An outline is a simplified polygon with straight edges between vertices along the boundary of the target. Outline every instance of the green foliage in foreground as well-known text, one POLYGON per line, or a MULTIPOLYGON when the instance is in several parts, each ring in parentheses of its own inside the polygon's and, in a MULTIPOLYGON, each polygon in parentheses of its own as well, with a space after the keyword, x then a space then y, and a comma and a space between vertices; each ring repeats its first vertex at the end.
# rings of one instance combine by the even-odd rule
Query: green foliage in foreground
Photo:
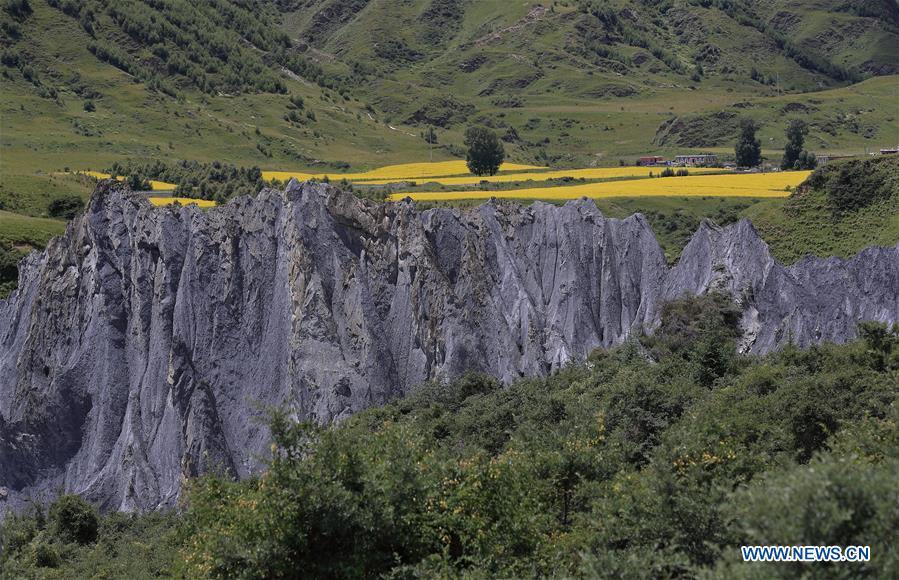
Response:
MULTIPOLYGON (((892 577, 899 570, 896 474, 899 467, 897 384, 899 377, 899 330, 871 323, 862 326, 863 339, 849 345, 786 349, 762 358, 734 355, 735 309, 718 297, 674 301, 656 335, 593 354, 586 364, 567 367, 549 378, 522 380, 505 389, 489 377, 472 374, 446 385, 428 384, 412 395, 387 406, 363 412, 332 430, 296 423, 280 412, 272 414, 273 459, 266 475, 239 483, 211 477, 191 482, 175 533, 161 533, 157 515, 127 520, 120 538, 109 543, 109 559, 92 560, 102 570, 123 570, 124 547, 139 533, 155 554, 156 571, 186 577, 320 577, 645 577, 892 577), (740 544, 871 545, 872 562, 862 564, 743 564, 739 559, 740 544)), ((57 542, 36 536, 5 555, 7 568, 27 576, 44 572, 35 542, 57 542)), ((60 548, 57 572, 80 576, 96 547, 60 548)), ((110 540, 108 520, 101 521, 98 544, 110 540)))
POLYGON ((176 516, 172 514, 150 514, 139 516, 117 513, 100 517, 95 509, 78 496, 66 495, 59 498, 46 509, 38 503, 22 515, 8 514, 0 527, 0 578, 120 578, 143 579, 170 575, 177 548, 175 532, 176 516))

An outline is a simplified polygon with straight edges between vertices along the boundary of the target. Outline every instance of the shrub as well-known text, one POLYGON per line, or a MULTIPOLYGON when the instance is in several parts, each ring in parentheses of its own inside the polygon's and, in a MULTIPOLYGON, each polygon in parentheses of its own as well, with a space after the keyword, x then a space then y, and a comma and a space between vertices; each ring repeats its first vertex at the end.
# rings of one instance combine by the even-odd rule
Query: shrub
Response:
POLYGON ((889 165, 896 160, 885 158, 879 159, 854 160, 829 165, 819 169, 809 178, 808 185, 817 188, 824 188, 833 212, 839 214, 853 211, 866 207, 899 191, 895 178, 890 173, 896 170, 889 165))
POLYGON ((59 567, 61 560, 59 553, 54 545, 44 542, 38 542, 32 545, 31 557, 35 566, 39 568, 55 568, 59 567))
POLYGON ((95 508, 79 496, 73 495, 63 495, 51 504, 49 511, 49 522, 52 533, 63 541, 81 544, 89 544, 96 540, 99 527, 99 519, 95 508))
MULTIPOLYGON (((746 545, 762 545, 871 546, 871 562, 850 564, 852 577, 888 577, 890 570, 899 569, 899 554, 895 551, 896 531, 895 514, 899 513, 899 495, 895 490, 895 476, 899 467, 899 461, 889 460, 879 465, 861 464, 850 459, 824 455, 806 466, 795 466, 779 473, 770 474, 737 493, 728 511, 738 525, 739 543, 746 545)), ((766 564, 771 578, 794 578, 799 570, 794 564, 766 564)), ((738 572, 752 565, 732 562, 725 577, 741 576, 738 572)))
POLYGON ((302 96, 296 95, 292 95, 289 100, 290 104, 289 106, 298 109, 303 109, 305 106, 305 102, 302 96))
POLYGON ((0 243, 0 283, 11 280, 15 280, 17 277, 17 271, 18 257, 14 249, 1 240, 0 243))
POLYGON ((30 15, 33 11, 28 0, 3 0, 2 9, 11 16, 18 19, 23 19, 30 15))
POLYGON ((52 200, 48 206, 48 215, 52 217, 66 219, 73 219, 84 207, 84 202, 79 196, 73 195, 69 195, 52 200))
POLYGON ((30 514, 21 514, 7 513, 0 524, 0 564, 30 544, 43 528, 45 520, 41 506, 34 506, 30 514))

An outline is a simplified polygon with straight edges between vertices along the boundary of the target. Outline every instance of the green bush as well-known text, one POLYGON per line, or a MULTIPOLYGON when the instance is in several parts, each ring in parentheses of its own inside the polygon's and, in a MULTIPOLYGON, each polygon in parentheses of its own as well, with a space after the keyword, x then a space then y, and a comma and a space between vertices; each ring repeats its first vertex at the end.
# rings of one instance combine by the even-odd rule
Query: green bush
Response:
POLYGON ((54 545, 43 542, 36 542, 32 547, 31 557, 34 564, 37 568, 55 568, 59 567, 61 560, 59 553, 54 545))
MULTIPOLYGON (((823 455, 807 465, 797 466, 765 476, 734 494, 733 501, 726 509, 736 528, 739 544, 747 545, 871 546, 871 561, 866 563, 810 564, 765 564, 768 578, 793 578, 816 569, 815 578, 892 577, 899 568, 899 556, 894 546, 898 538, 896 515, 899 511, 899 496, 896 492, 896 475, 899 471, 899 461, 893 459, 877 464, 860 463, 848 457, 836 457, 823 455)), ((736 562, 735 553, 719 567, 723 576, 733 577, 745 574, 752 565, 736 562)))
POLYGON ((49 518, 50 528, 54 535, 66 542, 72 542, 80 544, 89 544, 96 540, 99 527, 99 519, 96 509, 90 504, 80 497, 75 495, 63 495, 50 505, 49 518))
POLYGON ((84 207, 84 202, 79 196, 73 195, 69 195, 53 199, 48 206, 48 215, 52 217, 66 219, 73 219, 84 207))
POLYGON ((41 532, 45 525, 45 519, 41 506, 34 507, 31 513, 23 514, 8 513, 0 524, 0 564, 9 559, 11 555, 21 551, 41 532))
POLYGON ((3 0, 2 9, 14 18, 23 19, 29 16, 33 11, 33 10, 28 0, 3 0))
POLYGON ((824 185, 828 199, 835 212, 840 213, 849 212, 870 205, 876 201, 894 194, 897 189, 897 183, 895 179, 884 178, 880 160, 870 159, 866 160, 842 163, 827 167, 815 181, 816 184, 826 179, 824 185))

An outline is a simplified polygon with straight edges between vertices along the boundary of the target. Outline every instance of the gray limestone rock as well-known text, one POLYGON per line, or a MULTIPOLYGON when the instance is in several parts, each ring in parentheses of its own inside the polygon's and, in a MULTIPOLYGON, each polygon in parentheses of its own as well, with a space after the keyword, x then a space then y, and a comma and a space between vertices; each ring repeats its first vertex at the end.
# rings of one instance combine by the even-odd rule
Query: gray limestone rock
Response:
POLYGON ((728 291, 744 309, 742 351, 763 354, 791 340, 801 345, 852 339, 858 320, 899 320, 899 248, 871 248, 850 259, 808 259, 788 268, 777 263, 748 221, 722 229, 704 223, 671 270, 646 220, 638 214, 623 220, 604 218, 591 200, 571 201, 562 207, 491 202, 471 210, 416 210, 411 203, 375 204, 325 185, 290 183, 285 191, 269 190, 204 212, 194 206, 157 208, 116 184, 102 183, 84 213, 44 250, 23 260, 18 291, 0 305, 0 486, 7 487, 10 502, 63 490, 82 494, 107 509, 149 510, 174 504, 184 477, 219 469, 243 478, 257 469, 268 444, 268 430, 257 419, 264 406, 287 405, 300 417, 327 423, 400 396, 425 380, 444 380, 474 368, 506 380, 548 373, 598 347, 618 344, 635 332, 654 328, 662 302, 685 292, 728 291))

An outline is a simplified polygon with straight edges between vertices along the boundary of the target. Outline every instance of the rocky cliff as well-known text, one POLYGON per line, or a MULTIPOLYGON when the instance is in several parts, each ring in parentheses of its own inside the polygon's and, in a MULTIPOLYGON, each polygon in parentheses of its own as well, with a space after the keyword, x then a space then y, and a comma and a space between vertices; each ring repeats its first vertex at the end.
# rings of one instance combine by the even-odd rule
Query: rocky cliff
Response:
POLYGON ((506 379, 547 373, 597 347, 619 343, 636 330, 653 327, 662 302, 686 292, 727 291, 744 309, 742 350, 763 353, 791 340, 801 345, 852 338, 858 320, 899 320, 899 248, 870 248, 850 260, 808 259, 788 268, 776 263, 748 221, 721 229, 705 223, 670 270, 647 222, 640 214, 623 220, 605 219, 589 199, 563 205, 490 203, 468 211, 441 209, 418 211, 410 203, 374 204, 325 185, 291 183, 285 191, 270 190, 205 212, 195 207, 156 208, 117 185, 102 183, 85 211, 44 251, 23 261, 18 291, 0 305, 0 485, 9 488, 9 502, 59 488, 80 493, 110 509, 145 510, 174 503, 182 478, 218 468, 243 477, 256 469, 269 440, 265 427, 254 419, 261 406, 288 404, 301 417, 328 422, 399 396, 423 381, 450 377, 474 368, 506 379))

